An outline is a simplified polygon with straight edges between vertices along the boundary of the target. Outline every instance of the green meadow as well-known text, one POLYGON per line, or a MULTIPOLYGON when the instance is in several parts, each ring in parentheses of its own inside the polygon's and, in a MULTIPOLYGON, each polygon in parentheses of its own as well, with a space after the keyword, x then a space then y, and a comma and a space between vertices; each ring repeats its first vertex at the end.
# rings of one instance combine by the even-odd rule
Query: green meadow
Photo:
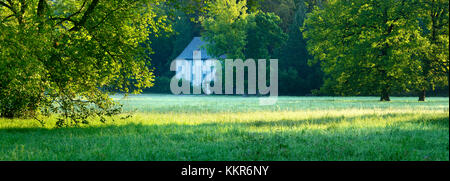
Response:
POLYGON ((94 120, 88 125, 64 128, 55 128, 55 117, 47 118, 47 124, 43 126, 33 119, 12 119, 0 118, 0 160, 125 160, 152 161, 161 160, 166 161, 185 160, 200 161, 213 160, 230 161, 287 160, 299 161, 335 160, 388 161, 407 160, 416 161, 439 160, 449 161, 449 97, 429 97, 426 102, 418 102, 416 97, 392 97, 392 102, 380 102, 378 97, 279 97, 276 105, 260 106, 258 97, 227 96, 183 96, 148 94, 126 96, 112 96, 124 105, 124 114, 113 118, 104 123, 94 120))

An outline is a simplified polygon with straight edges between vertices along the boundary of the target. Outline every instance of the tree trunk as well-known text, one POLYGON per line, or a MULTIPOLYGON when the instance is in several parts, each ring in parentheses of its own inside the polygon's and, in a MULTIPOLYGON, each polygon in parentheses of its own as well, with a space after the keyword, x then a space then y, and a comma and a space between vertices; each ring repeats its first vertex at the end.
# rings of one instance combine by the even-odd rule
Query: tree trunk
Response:
POLYGON ((425 101, 426 92, 427 91, 424 90, 420 91, 419 96, 419 100, 417 101, 425 101))
POLYGON ((383 89, 381 95, 380 101, 390 101, 389 93, 388 89, 383 89))

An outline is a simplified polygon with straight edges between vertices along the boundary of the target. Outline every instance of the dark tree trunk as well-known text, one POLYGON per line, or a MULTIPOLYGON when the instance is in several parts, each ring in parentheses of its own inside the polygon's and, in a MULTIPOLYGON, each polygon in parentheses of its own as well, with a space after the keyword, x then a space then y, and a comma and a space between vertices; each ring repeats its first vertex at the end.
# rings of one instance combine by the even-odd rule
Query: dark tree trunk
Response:
POLYGON ((381 95, 380 101, 390 101, 389 93, 388 89, 383 89, 381 95))
POLYGON ((419 96, 419 100, 417 101, 425 101, 426 92, 427 91, 424 90, 420 91, 419 96))

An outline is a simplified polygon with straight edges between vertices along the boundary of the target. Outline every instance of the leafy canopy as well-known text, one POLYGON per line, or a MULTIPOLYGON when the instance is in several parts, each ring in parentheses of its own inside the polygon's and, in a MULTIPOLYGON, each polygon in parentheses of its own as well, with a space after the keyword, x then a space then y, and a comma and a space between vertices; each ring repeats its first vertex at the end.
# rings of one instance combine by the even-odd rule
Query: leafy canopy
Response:
POLYGON ((322 89, 342 95, 357 95, 378 94, 382 96, 381 100, 389 100, 389 94, 402 90, 408 91, 418 80, 418 74, 421 70, 420 62, 415 53, 428 48, 427 40, 420 33, 417 16, 417 10, 420 5, 417 1, 375 0, 363 0, 343 1, 329 1, 324 8, 317 8, 307 16, 304 26, 304 35, 308 40, 308 50, 314 57, 313 62, 320 62, 323 70, 327 77, 322 89))
POLYGON ((104 115, 116 114, 121 109, 109 98, 108 94, 117 91, 138 93, 143 88, 152 86, 154 77, 152 72, 148 68, 143 43, 150 43, 147 36, 171 29, 165 22, 166 16, 157 16, 157 6, 166 0, 138 0, 134 1, 120 0, 58 0, 54 1, 46 0, 0 0, 0 115, 8 117, 20 116, 27 112, 34 116, 44 113, 56 112, 63 116, 58 123, 60 126, 85 122, 88 116, 99 116, 102 121, 104 115))

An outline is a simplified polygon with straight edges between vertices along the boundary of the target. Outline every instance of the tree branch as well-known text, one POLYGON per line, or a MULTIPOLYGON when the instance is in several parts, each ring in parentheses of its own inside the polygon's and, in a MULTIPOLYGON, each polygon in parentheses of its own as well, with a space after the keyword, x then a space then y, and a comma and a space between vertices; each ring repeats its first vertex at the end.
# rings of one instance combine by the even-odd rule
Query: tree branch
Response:
POLYGON ((92 14, 95 8, 98 4, 99 0, 93 0, 91 4, 90 4, 88 8, 79 22, 75 23, 75 26, 70 29, 69 31, 77 31, 86 23, 87 19, 90 15, 91 14, 92 14))
POLYGON ((60 18, 62 17, 49 18, 52 20, 61 20, 57 23, 55 24, 57 25, 61 24, 65 21, 70 21, 74 23, 74 24, 78 23, 70 18, 74 17, 76 15, 80 14, 84 7, 85 7, 86 1, 84 1, 80 9, 74 13, 73 13, 70 15, 66 17, 60 18))
POLYGON ((12 15, 17 17, 17 12, 16 11, 12 6, 12 2, 8 1, 9 3, 9 5, 2 1, 0 1, 0 5, 7 7, 9 10, 13 12, 13 14, 12 15))

